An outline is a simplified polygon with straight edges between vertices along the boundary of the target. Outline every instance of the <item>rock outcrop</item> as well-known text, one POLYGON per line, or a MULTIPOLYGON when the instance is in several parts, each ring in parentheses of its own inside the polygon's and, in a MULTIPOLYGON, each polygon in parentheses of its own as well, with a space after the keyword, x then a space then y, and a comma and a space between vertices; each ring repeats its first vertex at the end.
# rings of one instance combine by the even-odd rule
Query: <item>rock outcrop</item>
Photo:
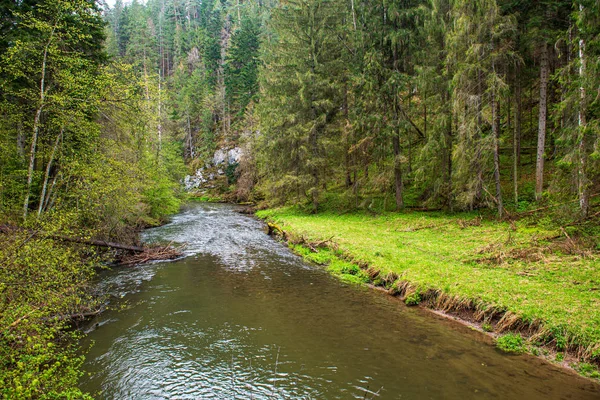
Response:
POLYGON ((222 148, 217 150, 210 161, 203 167, 197 170, 194 175, 188 175, 184 177, 183 184, 186 191, 194 191, 204 189, 213 189, 219 181, 225 179, 226 171, 233 166, 237 166, 242 158, 243 150, 239 147, 235 147, 230 149, 222 148))

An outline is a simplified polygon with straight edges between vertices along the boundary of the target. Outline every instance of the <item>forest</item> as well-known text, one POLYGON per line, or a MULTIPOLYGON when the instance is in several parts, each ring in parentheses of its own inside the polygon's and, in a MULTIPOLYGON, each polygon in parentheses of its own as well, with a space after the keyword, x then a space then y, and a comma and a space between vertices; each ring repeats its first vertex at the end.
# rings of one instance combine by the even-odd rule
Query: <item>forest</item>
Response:
POLYGON ((335 1, 231 2, 150 1, 144 5, 118 3, 108 12, 107 51, 112 58, 130 62, 155 86, 154 116, 168 134, 181 142, 188 166, 201 166, 217 149, 240 145, 246 150, 234 177, 233 195, 239 200, 267 200, 267 204, 307 204, 316 212, 332 192, 344 208, 375 206, 389 210, 416 207, 453 210, 496 209, 499 217, 508 212, 524 210, 536 203, 575 201, 563 211, 588 217, 598 181, 598 6, 596 2, 546 1, 434 1, 362 2, 335 1))
POLYGON ((136 244, 141 229, 163 223, 189 196, 182 188, 183 179, 208 168, 216 152, 240 149, 241 156, 223 170, 208 195, 231 201, 256 203, 262 208, 293 204, 310 213, 332 210, 480 212, 511 219, 539 210, 547 211, 552 219, 596 232, 600 187, 600 4, 594 0, 280 0, 155 0, 107 3, 93 0, 0 0, 0 360, 0 394, 5 398, 50 398, 87 396, 76 389, 82 358, 68 316, 96 312, 103 301, 89 287, 98 265, 113 259, 116 254, 51 238, 64 236, 136 244))

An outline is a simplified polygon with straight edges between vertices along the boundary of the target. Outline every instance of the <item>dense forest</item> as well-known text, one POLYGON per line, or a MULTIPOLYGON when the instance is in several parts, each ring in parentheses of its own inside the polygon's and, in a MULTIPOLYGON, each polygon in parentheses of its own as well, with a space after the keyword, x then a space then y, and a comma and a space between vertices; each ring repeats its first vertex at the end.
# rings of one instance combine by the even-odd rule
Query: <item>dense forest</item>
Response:
POLYGON ((111 57, 134 65, 137 71, 143 71, 146 92, 159 128, 183 144, 186 158, 191 167, 203 165, 216 149, 242 145, 245 150, 236 175, 235 194, 238 198, 307 204, 316 211, 332 192, 344 208, 377 206, 389 209, 424 207, 454 210, 495 208, 501 217, 506 211, 522 210, 537 202, 577 200, 569 210, 584 216, 590 213, 590 200, 597 192, 599 16, 597 2, 545 1, 431 1, 365 2, 346 1, 227 2, 161 1, 114 5, 108 12, 107 48, 111 57))
POLYGON ((600 6, 597 1, 439 0, 203 0, 117 0, 113 6, 91 0, 0 0, 0 225, 5 234, 0 245, 0 359, 0 393, 4 396, 80 396, 75 386, 81 361, 73 342, 78 333, 62 329, 68 324, 66 315, 94 311, 98 305, 88 286, 96 264, 111 255, 47 238, 60 235, 135 243, 136 232, 179 210, 182 178, 206 167, 218 150, 241 149, 241 158, 228 166, 217 189, 231 200, 283 204, 297 204, 315 212, 325 208, 396 210, 407 208, 461 210, 492 209, 501 217, 524 210, 560 205, 561 214, 573 220, 599 215, 593 209, 600 186, 600 6))

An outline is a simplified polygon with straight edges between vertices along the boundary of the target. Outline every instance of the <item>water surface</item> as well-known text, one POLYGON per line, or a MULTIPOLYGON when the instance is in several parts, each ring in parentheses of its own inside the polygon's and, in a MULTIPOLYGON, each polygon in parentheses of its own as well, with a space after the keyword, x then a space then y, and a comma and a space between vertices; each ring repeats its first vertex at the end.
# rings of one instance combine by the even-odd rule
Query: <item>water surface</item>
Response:
POLYGON ((260 222, 238 213, 232 205, 192 205, 169 224, 146 232, 145 240, 187 242, 186 258, 179 261, 116 269, 103 274, 99 284, 113 296, 112 305, 123 305, 123 310, 106 312, 93 321, 87 341, 94 342, 84 367, 89 374, 82 379, 82 388, 102 399, 475 399, 600 399, 600 390, 598 385, 529 356, 512 356, 500 353, 480 334, 462 326, 434 317, 422 310, 406 307, 397 300, 376 291, 339 282, 319 267, 308 265, 282 245, 265 235, 260 222))

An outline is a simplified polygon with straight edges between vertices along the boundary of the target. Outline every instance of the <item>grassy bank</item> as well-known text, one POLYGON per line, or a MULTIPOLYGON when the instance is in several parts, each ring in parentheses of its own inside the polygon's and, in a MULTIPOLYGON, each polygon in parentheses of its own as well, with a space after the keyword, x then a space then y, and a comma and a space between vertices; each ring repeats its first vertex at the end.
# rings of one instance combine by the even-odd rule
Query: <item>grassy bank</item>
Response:
POLYGON ((365 213, 342 214, 328 213, 310 215, 293 208, 258 211, 259 217, 271 220, 285 231, 291 244, 314 261, 330 265, 334 271, 356 281, 370 281, 404 297, 407 303, 421 303, 478 321, 484 329, 502 333, 517 331, 529 340, 527 345, 533 353, 553 347, 558 353, 552 356, 559 361, 568 354, 582 361, 599 364, 600 356, 600 263, 592 252, 582 249, 568 231, 535 221, 501 222, 483 219, 475 214, 449 215, 442 213, 387 213, 376 215, 365 213), (340 260, 352 261, 360 269, 340 260))

